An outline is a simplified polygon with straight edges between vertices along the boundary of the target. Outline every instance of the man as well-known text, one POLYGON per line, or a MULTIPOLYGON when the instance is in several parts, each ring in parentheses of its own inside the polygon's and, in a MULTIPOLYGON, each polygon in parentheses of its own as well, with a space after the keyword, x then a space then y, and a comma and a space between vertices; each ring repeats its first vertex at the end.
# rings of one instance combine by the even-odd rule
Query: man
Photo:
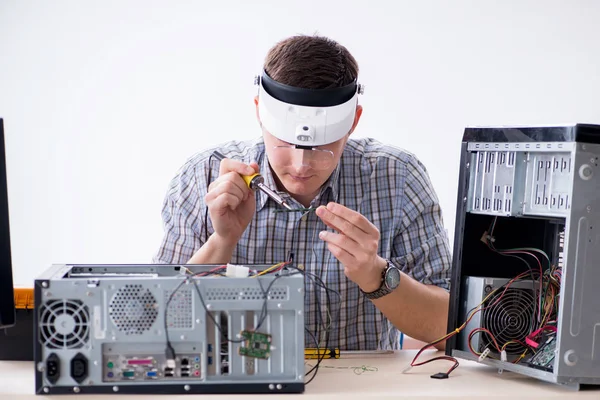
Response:
POLYGON ((164 203, 165 236, 154 263, 226 264, 274 264, 288 260, 293 253, 293 264, 324 281, 325 288, 306 280, 306 347, 324 346, 324 330, 330 330, 329 345, 345 350, 398 349, 399 331, 428 343, 446 334, 449 293, 450 251, 438 201, 424 167, 413 155, 370 139, 350 139, 364 111, 356 99, 362 91, 357 81, 358 64, 346 48, 330 39, 316 36, 294 36, 278 43, 268 52, 255 103, 263 137, 253 141, 234 141, 217 148, 226 157, 219 163, 212 149, 197 154, 186 162, 172 182, 164 203), (250 190, 241 176, 261 172, 267 186, 277 191, 296 212, 289 212, 262 192, 250 190))

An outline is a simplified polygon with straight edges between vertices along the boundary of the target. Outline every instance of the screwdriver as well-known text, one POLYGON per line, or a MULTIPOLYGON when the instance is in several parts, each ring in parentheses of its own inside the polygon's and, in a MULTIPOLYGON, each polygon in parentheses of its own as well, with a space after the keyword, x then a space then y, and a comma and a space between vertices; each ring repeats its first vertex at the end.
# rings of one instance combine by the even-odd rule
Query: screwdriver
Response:
MULTIPOLYGON (((257 173, 250 175, 241 175, 242 178, 251 190, 259 190, 263 191, 263 192, 277 203, 291 211, 292 207, 279 195, 264 184, 264 179, 262 175, 257 173)), ((221 161, 225 158, 220 152, 214 151, 213 153, 215 157, 221 161)))

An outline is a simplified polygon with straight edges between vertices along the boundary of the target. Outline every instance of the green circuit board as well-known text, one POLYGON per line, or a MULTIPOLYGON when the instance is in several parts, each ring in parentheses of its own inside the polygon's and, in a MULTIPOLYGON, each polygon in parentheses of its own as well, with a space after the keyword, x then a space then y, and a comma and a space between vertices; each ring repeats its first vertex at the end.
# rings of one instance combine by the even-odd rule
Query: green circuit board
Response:
POLYGON ((545 341, 542 346, 538 349, 534 356, 530 359, 529 364, 536 367, 546 370, 553 371, 553 362, 555 357, 555 353, 556 343, 555 336, 549 336, 545 341))
POLYGON ((240 355, 253 358, 268 359, 270 355, 271 345, 271 335, 257 332, 247 331, 241 331, 241 338, 244 340, 243 345, 239 349, 239 353, 240 355))

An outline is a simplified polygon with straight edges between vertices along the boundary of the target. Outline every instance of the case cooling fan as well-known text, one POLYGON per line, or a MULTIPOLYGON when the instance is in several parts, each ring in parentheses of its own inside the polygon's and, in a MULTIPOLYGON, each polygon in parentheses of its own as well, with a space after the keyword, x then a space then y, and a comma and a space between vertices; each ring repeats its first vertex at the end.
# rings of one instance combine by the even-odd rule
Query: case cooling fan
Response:
MULTIPOLYGON (((500 348, 506 343, 512 341, 505 348, 507 354, 512 355, 518 355, 524 352, 527 347, 524 345, 526 336, 534 329, 534 315, 536 308, 536 302, 533 290, 527 289, 508 288, 506 291, 500 289, 493 295, 484 304, 483 314, 481 322, 481 327, 490 331, 495 338, 500 348), (514 342, 517 340, 524 344, 514 342)), ((497 351, 493 341, 486 332, 481 333, 481 348, 478 350, 483 351, 486 347, 493 351, 497 351)))
POLYGON ((43 304, 40 311, 39 321, 40 321, 39 327, 41 344, 48 348, 55 349, 74 349, 83 347, 89 339, 89 312, 87 307, 80 300, 72 299, 58 299, 49 301, 43 304))

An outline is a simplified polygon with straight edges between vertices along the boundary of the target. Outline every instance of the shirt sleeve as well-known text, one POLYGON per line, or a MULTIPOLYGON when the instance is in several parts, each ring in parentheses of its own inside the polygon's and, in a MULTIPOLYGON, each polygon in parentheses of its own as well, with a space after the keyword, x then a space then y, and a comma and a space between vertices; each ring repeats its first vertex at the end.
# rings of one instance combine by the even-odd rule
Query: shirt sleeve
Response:
POLYGON ((403 212, 400 229, 394 240, 394 246, 396 254, 400 255, 396 261, 403 271, 416 280, 425 284, 436 285, 449 291, 452 258, 447 233, 444 227, 441 209, 437 196, 424 166, 413 155, 408 162, 400 208, 403 212))
POLYGON ((204 241, 204 196, 206 192, 206 184, 204 178, 199 181, 196 168, 190 163, 184 165, 172 180, 163 202, 162 213, 164 232, 160 246, 153 258, 153 263, 162 264, 186 264, 193 255, 202 245, 204 241))

